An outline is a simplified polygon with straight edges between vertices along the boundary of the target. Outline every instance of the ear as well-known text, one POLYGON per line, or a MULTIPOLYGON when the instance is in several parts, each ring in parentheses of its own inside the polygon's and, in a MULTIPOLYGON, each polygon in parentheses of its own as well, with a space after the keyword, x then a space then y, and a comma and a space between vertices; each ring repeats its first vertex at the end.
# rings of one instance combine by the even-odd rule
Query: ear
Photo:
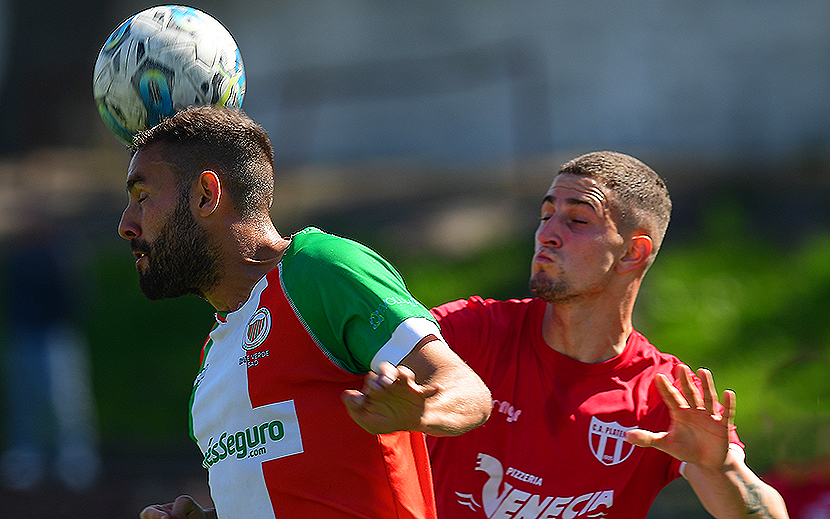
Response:
POLYGON ((627 252, 618 262, 616 268, 617 272, 621 274, 628 273, 642 266, 646 263, 652 252, 654 244, 650 236, 642 234, 635 234, 630 239, 629 246, 627 252))
POLYGON ((206 170, 200 174, 196 188, 196 196, 198 199, 198 214, 203 217, 209 216, 218 208, 221 197, 221 183, 218 175, 215 171, 206 170))

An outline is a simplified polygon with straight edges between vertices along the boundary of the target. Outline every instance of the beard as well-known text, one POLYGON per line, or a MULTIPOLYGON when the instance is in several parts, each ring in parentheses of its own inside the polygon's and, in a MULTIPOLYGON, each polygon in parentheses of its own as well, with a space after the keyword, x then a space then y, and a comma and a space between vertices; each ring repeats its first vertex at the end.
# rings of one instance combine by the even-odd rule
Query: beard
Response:
POLYGON ((185 295, 195 295, 203 298, 207 292, 218 284, 222 277, 220 255, 208 232, 197 222, 190 211, 188 196, 182 196, 173 213, 161 229, 158 237, 151 242, 135 239, 131 242, 132 250, 144 253, 147 258, 146 268, 139 272, 139 286, 144 295, 151 300, 181 297, 185 295))
POLYGON ((560 279, 554 280, 546 272, 537 272, 531 276, 529 283, 529 288, 533 296, 541 299, 549 303, 561 303, 579 297, 573 290, 571 286, 566 280, 560 279))

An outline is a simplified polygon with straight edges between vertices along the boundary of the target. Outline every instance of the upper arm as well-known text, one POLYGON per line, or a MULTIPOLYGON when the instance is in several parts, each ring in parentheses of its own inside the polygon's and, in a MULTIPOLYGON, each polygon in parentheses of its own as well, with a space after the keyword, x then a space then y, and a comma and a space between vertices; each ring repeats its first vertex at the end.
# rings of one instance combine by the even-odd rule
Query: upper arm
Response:
POLYGON ((308 229, 301 235, 295 236, 291 255, 283 258, 281 278, 287 297, 317 343, 338 366, 352 373, 365 373, 382 360, 397 364, 421 338, 432 333, 438 334, 438 327, 431 315, 407 290, 402 278, 392 266, 375 252, 355 242, 322 233, 314 229, 308 229))

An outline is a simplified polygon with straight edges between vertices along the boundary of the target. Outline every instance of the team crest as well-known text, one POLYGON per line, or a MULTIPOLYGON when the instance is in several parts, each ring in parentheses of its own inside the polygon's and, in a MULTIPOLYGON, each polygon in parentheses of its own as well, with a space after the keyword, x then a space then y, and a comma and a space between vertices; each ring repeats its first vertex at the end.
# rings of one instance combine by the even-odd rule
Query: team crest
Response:
POLYGON ((625 433, 629 430, 637 427, 626 427, 622 426, 617 422, 603 422, 592 415, 589 431, 589 443, 591 451, 598 460, 605 465, 610 466, 618 464, 626 460, 634 450, 634 445, 625 441, 625 433))
POLYGON ((243 345, 243 349, 247 351, 254 349, 263 343, 269 334, 271 326, 271 318, 269 310, 264 307, 258 310, 252 317, 248 324, 243 345))

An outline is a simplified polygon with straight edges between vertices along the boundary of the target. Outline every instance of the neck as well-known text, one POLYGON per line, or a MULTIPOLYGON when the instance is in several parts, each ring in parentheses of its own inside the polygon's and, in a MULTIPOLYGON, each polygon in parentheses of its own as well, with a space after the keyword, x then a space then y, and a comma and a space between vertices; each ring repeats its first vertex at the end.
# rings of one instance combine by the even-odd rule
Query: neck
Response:
POLYGON ((575 360, 586 363, 599 363, 610 359, 622 353, 633 328, 631 320, 631 305, 603 305, 580 302, 578 303, 547 303, 542 328, 543 337, 547 345, 556 351, 575 360))
POLYGON ((267 223, 258 225, 244 224, 232 226, 230 234, 233 238, 228 245, 225 256, 224 277, 217 287, 204 298, 212 304, 217 311, 234 311, 240 308, 248 299, 255 284, 278 264, 291 241, 281 237, 269 220, 267 223))

